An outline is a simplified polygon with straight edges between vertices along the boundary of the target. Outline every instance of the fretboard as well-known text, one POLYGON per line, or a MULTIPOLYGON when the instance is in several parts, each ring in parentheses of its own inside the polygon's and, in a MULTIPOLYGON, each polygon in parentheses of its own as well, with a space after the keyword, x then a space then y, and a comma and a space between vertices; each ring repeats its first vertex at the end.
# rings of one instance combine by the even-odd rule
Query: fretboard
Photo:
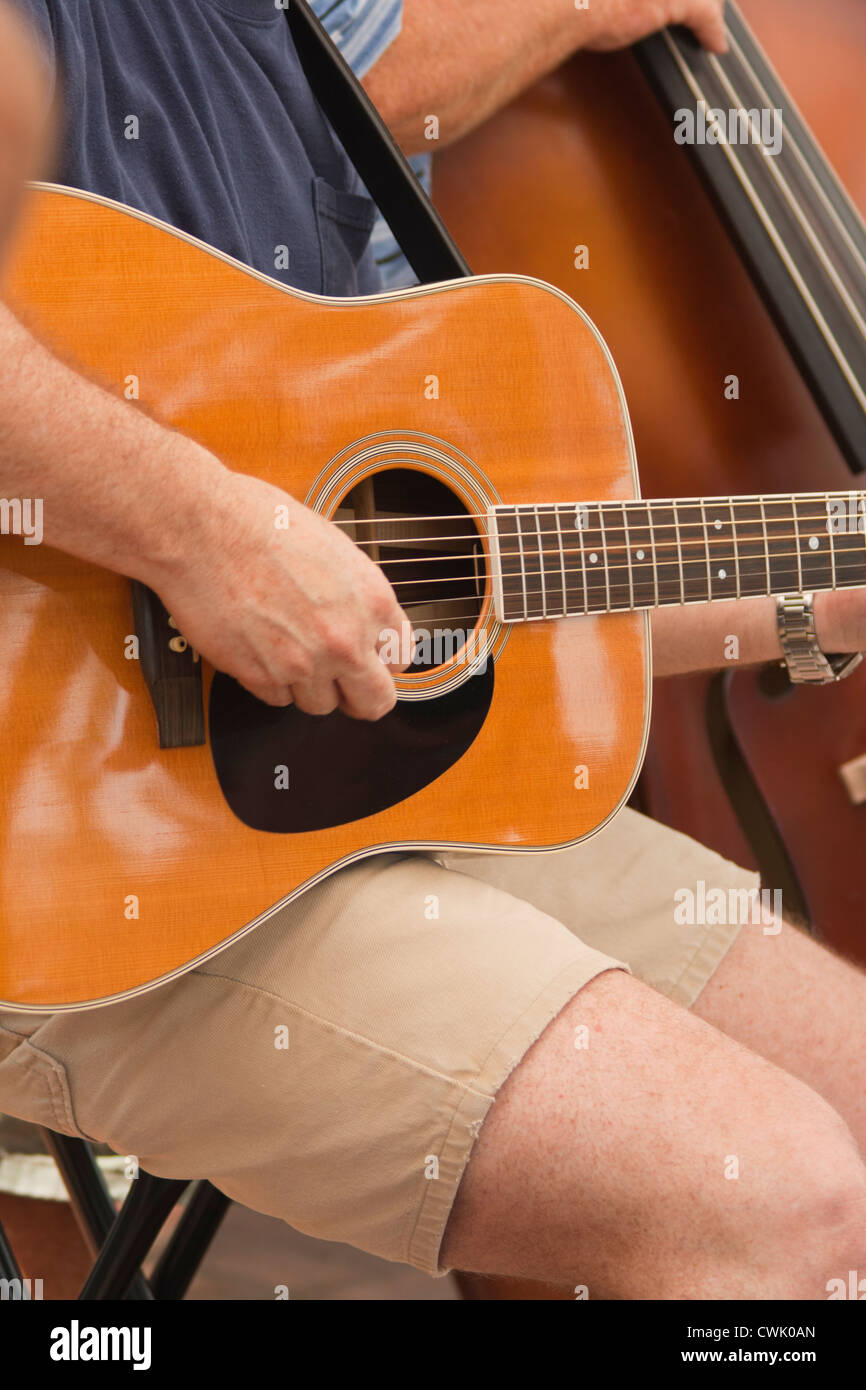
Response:
POLYGON ((786 593, 807 592, 866 585, 866 492, 749 497, 497 506, 489 514, 497 614, 504 623, 786 593))

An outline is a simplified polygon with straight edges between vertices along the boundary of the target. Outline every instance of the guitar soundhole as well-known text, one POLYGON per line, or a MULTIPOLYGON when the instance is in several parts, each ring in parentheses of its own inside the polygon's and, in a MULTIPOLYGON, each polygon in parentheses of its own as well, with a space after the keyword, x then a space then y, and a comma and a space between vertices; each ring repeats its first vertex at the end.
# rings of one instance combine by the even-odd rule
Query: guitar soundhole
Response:
POLYGON ((459 656, 477 628, 485 596, 486 564, 477 522, 457 495, 437 479, 417 470, 394 468, 364 478, 342 500, 333 518, 384 571, 412 625, 415 635, 415 655, 410 672, 419 673, 441 667, 459 656))

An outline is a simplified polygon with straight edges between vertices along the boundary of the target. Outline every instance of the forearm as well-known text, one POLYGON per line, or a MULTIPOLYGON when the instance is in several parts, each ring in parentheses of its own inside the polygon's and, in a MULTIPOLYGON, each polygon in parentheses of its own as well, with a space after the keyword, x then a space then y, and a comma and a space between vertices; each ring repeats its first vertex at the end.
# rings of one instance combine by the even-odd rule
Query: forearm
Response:
MULTIPOLYGON (((699 671, 755 665, 781 660, 782 654, 777 627, 775 598, 758 597, 735 602, 673 606, 655 610, 652 615, 653 671, 659 677, 699 671)), ((816 632, 823 650, 828 653, 841 653, 858 649, 858 591, 817 594, 815 601, 816 632)))
POLYGON ((200 501, 219 487, 227 471, 214 456, 194 442, 157 424, 142 412, 73 372, 41 346, 4 306, 0 304, 0 496, 42 501, 43 542, 128 576, 151 582, 189 541, 200 501))
POLYGON ((591 11, 576 9, 572 0, 438 0, 405 0, 402 34, 364 80, 367 90, 408 155, 432 149, 425 135, 425 122, 433 114, 440 122, 436 148, 454 141, 545 73, 554 69, 581 45, 589 29, 591 11))

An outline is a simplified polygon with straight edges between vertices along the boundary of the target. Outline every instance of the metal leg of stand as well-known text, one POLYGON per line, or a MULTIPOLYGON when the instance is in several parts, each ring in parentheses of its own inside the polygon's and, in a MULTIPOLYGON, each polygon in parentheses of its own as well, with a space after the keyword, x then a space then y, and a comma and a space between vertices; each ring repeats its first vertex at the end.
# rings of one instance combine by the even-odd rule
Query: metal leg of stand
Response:
POLYGON ((7 1280, 21 1280, 21 1271, 1 1223, 0 1226, 0 1278, 7 1280))
MULTIPOLYGON (((93 1256, 98 1256, 117 1220, 118 1214, 98 1165, 89 1145, 85 1141, 42 1128, 41 1132, 46 1147, 56 1163, 68 1192, 72 1208, 82 1234, 93 1256)), ((153 1296, 143 1275, 139 1271, 130 1284, 128 1298, 137 1301, 149 1301, 153 1296)))
MULTIPOLYGON (((124 1299, 130 1286, 140 1268, 158 1233, 177 1201, 189 1185, 187 1181, 158 1178, 141 1171, 135 1180, 79 1296, 81 1301, 124 1299)), ((148 1296, 153 1296, 148 1287, 148 1296)))
POLYGON ((84 1237, 94 1257, 98 1254, 116 1218, 117 1213, 104 1179, 89 1145, 85 1141, 42 1128, 41 1133, 46 1147, 56 1163, 68 1192, 71 1205, 84 1237))
POLYGON ((154 1298, 158 1300, 181 1300, 185 1295, 232 1201, 206 1180, 198 1183, 168 1244, 157 1264, 150 1281, 154 1298))

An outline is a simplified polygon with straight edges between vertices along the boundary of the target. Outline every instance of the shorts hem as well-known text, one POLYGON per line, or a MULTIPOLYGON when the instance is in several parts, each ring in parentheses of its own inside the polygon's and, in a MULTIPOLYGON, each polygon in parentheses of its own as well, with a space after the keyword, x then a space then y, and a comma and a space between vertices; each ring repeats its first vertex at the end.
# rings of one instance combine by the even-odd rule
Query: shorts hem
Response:
POLYGON ((558 973, 499 1038, 475 1080, 476 1089, 463 1091, 456 1105, 439 1159, 443 1178, 429 1181, 409 1245, 406 1262, 431 1277, 442 1277, 452 1271, 440 1265, 439 1253, 458 1188, 484 1120, 502 1085, 547 1027, 586 984, 608 970, 618 969, 631 973, 627 965, 597 951, 583 948, 580 959, 558 973))

